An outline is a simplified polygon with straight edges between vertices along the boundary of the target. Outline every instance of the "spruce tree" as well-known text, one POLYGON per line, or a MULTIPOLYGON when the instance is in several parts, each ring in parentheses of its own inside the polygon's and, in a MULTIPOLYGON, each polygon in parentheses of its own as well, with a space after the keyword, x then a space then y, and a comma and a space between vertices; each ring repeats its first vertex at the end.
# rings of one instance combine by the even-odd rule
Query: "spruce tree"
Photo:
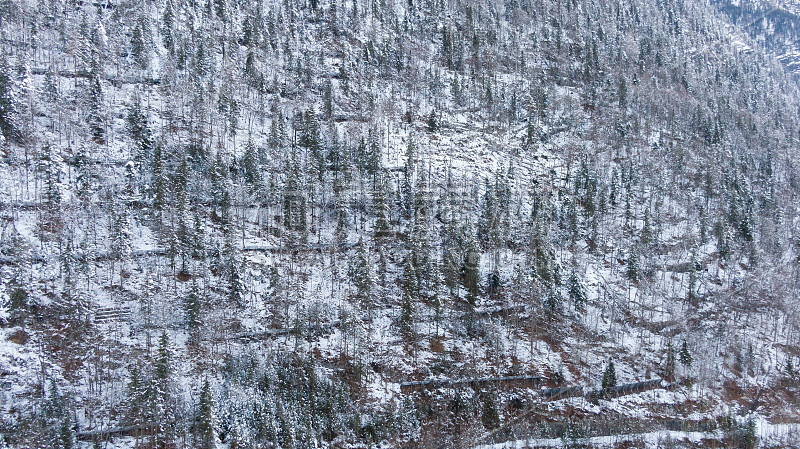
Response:
POLYGON ((150 131, 147 117, 142 108, 140 97, 135 95, 130 106, 129 106, 126 118, 126 129, 134 145, 133 158, 141 164, 150 159, 153 146, 152 136, 150 131))
POLYGON ((672 342, 668 342, 667 347, 667 351, 664 371, 666 379, 672 381, 675 377, 675 354, 672 342))
POLYGON ((89 84, 88 101, 87 99, 88 114, 87 119, 93 140, 97 143, 105 143, 105 122, 103 110, 103 93, 99 78, 96 74, 90 80, 89 84))
POLYGON ((193 281, 192 287, 184 299, 185 317, 186 326, 189 333, 189 342, 195 344, 199 342, 199 330, 201 323, 202 303, 199 290, 195 281, 193 281))
POLYGON ((627 259, 626 264, 626 275, 629 280, 635 283, 637 283, 640 279, 641 268, 640 265, 639 253, 638 249, 635 245, 630 248, 627 259))
POLYGON ((359 239, 356 253, 350 262, 349 271, 350 278, 356 290, 355 299, 366 311, 371 312, 371 305, 372 286, 373 284, 369 258, 363 239, 359 239))
POLYGON ((197 436, 199 440, 199 447, 203 449, 209 449, 215 447, 214 440, 214 404, 208 379, 205 379, 201 389, 197 409, 196 421, 197 429, 197 436))
POLYGON ((428 132, 433 133, 437 131, 438 131, 439 127, 438 119, 437 119, 435 110, 433 110, 430 114, 427 123, 427 128, 428 132))
POLYGON ((146 20, 141 16, 137 21, 132 32, 130 44, 131 46, 131 55, 141 70, 146 70, 149 64, 150 54, 146 40, 146 20))
POLYGON ((151 168, 151 186, 152 202, 153 208, 156 212, 156 218, 160 226, 160 212, 164 209, 167 200, 166 196, 167 182, 163 156, 163 144, 160 142, 155 145, 151 168))
POLYGON ((578 276, 577 271, 573 269, 568 282, 568 287, 570 299, 577 310, 583 310, 587 299, 586 289, 578 276))
POLYGON ((607 367, 603 375, 602 384, 602 389, 609 389, 615 387, 617 382, 616 377, 615 369, 613 361, 609 360, 607 367))
POLYGON ((500 418, 496 403, 493 394, 489 393, 485 393, 481 395, 482 400, 481 421, 485 428, 489 430, 497 428, 500 423, 500 418))
POLYGON ((16 99, 14 93, 14 81, 11 69, 3 55, 0 59, 0 132, 6 141, 16 140, 18 130, 16 124, 16 112, 17 108, 16 99))
POLYGON ((174 399, 172 393, 172 351, 170 347, 169 338, 164 330, 159 338, 159 343, 157 353, 154 362, 154 369, 152 383, 153 392, 151 397, 153 401, 155 416, 155 422, 158 423, 158 430, 156 436, 157 444, 162 447, 167 446, 172 440, 176 422, 174 399))
POLYGON ((400 333, 403 339, 409 342, 415 339, 414 319, 415 311, 415 303, 418 297, 416 274, 410 255, 406 257, 403 269, 402 278, 402 291, 400 323, 400 333))
POLYGON ((465 252, 462 264, 461 272, 464 286, 467 292, 467 301, 470 307, 474 307, 478 299, 480 291, 479 287, 480 277, 479 267, 480 263, 480 254, 477 243, 472 239, 468 244, 465 252))
POLYGON ((686 339, 684 339, 679 354, 679 360, 686 370, 691 366, 693 362, 693 358, 691 353, 690 353, 686 339))
POLYGON ((373 233, 374 238, 379 241, 385 239, 389 236, 390 232, 388 217, 388 209, 385 196, 385 184, 382 177, 377 183, 374 195, 373 196, 373 201, 376 217, 373 233))

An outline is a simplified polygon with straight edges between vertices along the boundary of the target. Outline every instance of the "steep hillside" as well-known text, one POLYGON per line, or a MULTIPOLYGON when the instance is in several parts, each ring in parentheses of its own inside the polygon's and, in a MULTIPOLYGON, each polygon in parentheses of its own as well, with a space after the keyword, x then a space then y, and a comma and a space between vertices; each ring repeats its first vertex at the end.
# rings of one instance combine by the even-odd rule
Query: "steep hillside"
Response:
POLYGON ((738 1, 720 0, 715 3, 721 12, 727 16, 735 27, 741 32, 751 37, 754 43, 776 57, 791 73, 797 73, 800 68, 800 4, 793 1, 781 2, 759 1, 738 1))
POLYGON ((784 447, 797 439, 800 342, 797 292, 799 255, 798 86, 779 61, 710 4, 687 1, 372 1, 30 1, 0 4, 0 129, 2 133, 0 251, 0 447, 473 447, 483 445, 703 445, 784 447))

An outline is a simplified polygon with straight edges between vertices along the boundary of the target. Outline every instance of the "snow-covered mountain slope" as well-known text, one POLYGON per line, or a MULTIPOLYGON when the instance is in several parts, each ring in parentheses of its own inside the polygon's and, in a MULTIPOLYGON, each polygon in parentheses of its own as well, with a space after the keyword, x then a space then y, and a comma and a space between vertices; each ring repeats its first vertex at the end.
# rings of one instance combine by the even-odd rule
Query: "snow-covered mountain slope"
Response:
POLYGON ((0 445, 19 447, 466 447, 524 441, 570 444, 616 444, 624 438, 647 445, 664 435, 721 445, 785 445, 797 423, 798 303, 798 88, 782 63, 712 6, 690 1, 470 1, 162 1, 14 2, 0 6, 0 127, 3 137, 0 167, 0 384, 0 445))
POLYGON ((778 2, 743 1, 725 1, 715 2, 720 11, 727 16, 738 30, 748 35, 768 52, 774 55, 791 73, 797 73, 800 68, 800 4, 794 1, 778 2))

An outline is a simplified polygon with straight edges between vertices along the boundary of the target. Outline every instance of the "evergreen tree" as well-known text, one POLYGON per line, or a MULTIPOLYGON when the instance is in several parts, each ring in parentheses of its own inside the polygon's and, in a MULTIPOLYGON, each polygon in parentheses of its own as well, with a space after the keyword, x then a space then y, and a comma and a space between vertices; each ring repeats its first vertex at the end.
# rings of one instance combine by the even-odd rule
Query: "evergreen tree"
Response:
POLYGON ((155 378, 157 381, 166 383, 169 380, 171 372, 171 367, 172 355, 170 347, 169 338, 166 332, 164 330, 159 338, 159 343, 158 350, 154 364, 155 371, 154 369, 155 378))
POLYGON ((132 237, 129 218, 129 212, 126 205, 122 205, 112 209, 111 234, 111 253, 114 259, 121 263, 122 269, 126 269, 129 261, 132 250, 132 237))
POLYGON ((376 219, 373 231, 374 238, 377 240, 382 240, 390 236, 390 231, 387 213, 388 213, 388 208, 385 197, 385 184, 382 177, 377 183, 373 199, 374 208, 376 216, 376 219))
POLYGON ((561 284, 560 266, 556 260, 555 251, 550 241, 550 237, 546 229, 546 225, 541 217, 536 217, 533 226, 533 231, 529 250, 532 273, 535 279, 546 289, 552 289, 561 284))
POLYGON ((693 358, 691 353, 690 353, 686 339, 684 339, 679 354, 679 360, 686 370, 688 368, 693 364, 693 358))
POLYGON ((479 265, 481 256, 477 244, 474 240, 470 240, 467 246, 462 263, 461 273, 464 287, 467 292, 467 301, 470 306, 474 307, 477 301, 480 292, 479 287, 480 278, 479 265))
POLYGON ((739 449, 754 449, 758 447, 759 443, 759 438, 757 434, 757 429, 755 421, 752 416, 749 416, 746 422, 741 427, 738 432, 739 436, 739 449))
POLYGON ((640 275, 641 271, 639 255, 638 249, 634 244, 629 251, 628 257, 626 263, 626 275, 631 282, 637 283, 640 279, 640 275))
POLYGON ((150 396, 153 401, 152 406, 154 407, 155 421, 158 425, 158 430, 156 436, 157 444, 162 447, 167 446, 172 440, 176 422, 174 398, 172 392, 172 351, 170 347, 169 338, 164 330, 159 338, 159 343, 157 353, 154 362, 154 367, 152 385, 153 392, 150 396))
POLYGON ((298 139, 298 145, 304 148, 310 153, 313 171, 321 182, 325 171, 325 155, 322 146, 319 125, 315 112, 313 108, 306 111, 303 115, 301 121, 300 135, 298 139))
POLYGON ((150 54, 147 42, 147 25, 145 17, 140 17, 137 21, 132 31, 130 44, 131 48, 131 55, 138 66, 143 70, 147 69, 150 59, 150 54))
POLYGON ((175 39, 173 35, 174 21, 174 12, 172 0, 165 0, 164 10, 162 16, 161 27, 162 41, 165 48, 166 48, 170 55, 174 55, 175 49, 175 39))
POLYGON ((105 121, 103 111, 103 94, 101 85, 98 76, 95 74, 90 81, 88 96, 88 116, 87 120, 89 125, 93 140, 98 143, 103 143, 105 140, 105 121))
POLYGON ((262 182, 261 177, 261 172, 259 166, 259 161, 258 152, 252 139, 252 136, 250 136, 245 147, 245 152, 241 160, 241 171, 245 182, 254 190, 258 189, 262 182))
POLYGON ((142 109, 141 101, 139 96, 135 95, 130 106, 129 106, 126 118, 126 129, 130 137, 134 144, 134 157, 137 162, 142 163, 150 159, 153 146, 153 142, 146 115, 142 109))
POLYGON ((61 202, 61 195, 59 186, 60 171, 57 163, 53 160, 50 147, 42 148, 42 155, 39 162, 38 171, 44 176, 44 199, 47 205, 48 212, 57 213, 61 202))
POLYGON ((215 447, 214 440, 214 404, 208 379, 205 379, 201 389, 197 409, 196 421, 197 435, 199 442, 199 447, 203 449, 210 449, 215 447))
MULTIPOLYGON (((323 95, 323 109, 325 117, 329 118, 329 119, 333 117, 333 87, 329 78, 325 85, 325 89, 323 95)), ((333 5, 336 3, 330 3, 333 5)))
POLYGON ((675 354, 673 346, 671 340, 667 345, 667 351, 665 365, 665 379, 672 381, 675 377, 675 354))
POLYGON ((367 311, 371 311, 372 283, 373 285, 370 263, 366 247, 362 239, 359 239, 356 253, 350 262, 349 271, 350 278, 356 289, 355 298, 357 302, 367 311))
POLYGON ((427 128, 428 132, 432 133, 436 132, 439 128, 439 125, 435 110, 433 110, 430 114, 427 123, 427 128))
POLYGON ((643 227, 640 236, 640 241, 644 246, 648 245, 653 242, 654 238, 653 239, 653 234, 650 222, 650 214, 649 209, 645 209, 644 220, 643 227))
POLYGON ((153 409, 149 406, 148 390, 145 385, 149 381, 141 375, 143 374, 138 366, 134 366, 131 370, 130 375, 130 379, 127 385, 127 391, 125 421, 132 426, 140 426, 151 421, 153 409))
POLYGON ((485 393, 481 395, 482 401, 481 422, 488 431, 496 428, 500 425, 500 416, 493 395, 489 393, 485 393))
POLYGON ((414 305, 418 296, 416 274, 410 255, 406 257, 403 269, 402 278, 402 291, 400 323, 400 333, 404 340, 411 342, 416 338, 414 321, 415 309, 414 305))
POLYGON ((573 269, 568 282, 568 288, 570 299, 577 310, 582 310, 584 309, 587 298, 586 290, 575 269, 573 269))
POLYGON ((292 168, 285 186, 283 198, 283 217, 284 227, 288 230, 297 231, 301 237, 305 235, 306 227, 306 200, 301 190, 300 177, 298 170, 296 168, 292 168))
POLYGON ((189 333, 189 342, 195 344, 199 342, 199 329, 201 325, 201 315, 203 307, 199 291, 196 282, 193 282, 191 289, 184 299, 184 303, 186 326, 189 333))
POLYGON ((17 100, 14 93, 14 81, 11 69, 3 55, 0 59, 0 132, 6 141, 12 141, 17 139, 18 135, 18 128, 16 124, 17 100))
POLYGON ((166 204, 166 194, 167 182, 162 149, 162 143, 158 142, 154 148, 151 170, 151 189, 153 209, 156 211, 156 217, 159 221, 160 226, 160 213, 166 204))
POLYGON ((617 380, 616 377, 615 369, 613 361, 609 360, 606 370, 604 372, 602 382, 602 388, 606 389, 615 388, 617 380))
POLYGON ((698 273, 702 269, 702 265, 697 255, 698 254, 693 249, 689 265, 689 283, 687 295, 688 296, 687 300, 694 301, 696 298, 696 288, 698 273))

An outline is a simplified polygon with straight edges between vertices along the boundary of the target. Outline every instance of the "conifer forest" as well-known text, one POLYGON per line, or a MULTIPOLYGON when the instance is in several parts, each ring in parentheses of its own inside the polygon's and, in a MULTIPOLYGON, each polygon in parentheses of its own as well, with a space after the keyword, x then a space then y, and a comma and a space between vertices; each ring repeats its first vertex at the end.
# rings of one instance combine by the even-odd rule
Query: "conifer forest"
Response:
POLYGON ((0 0, 0 449, 609 448, 800 448, 800 0, 186 0, 0 0))

